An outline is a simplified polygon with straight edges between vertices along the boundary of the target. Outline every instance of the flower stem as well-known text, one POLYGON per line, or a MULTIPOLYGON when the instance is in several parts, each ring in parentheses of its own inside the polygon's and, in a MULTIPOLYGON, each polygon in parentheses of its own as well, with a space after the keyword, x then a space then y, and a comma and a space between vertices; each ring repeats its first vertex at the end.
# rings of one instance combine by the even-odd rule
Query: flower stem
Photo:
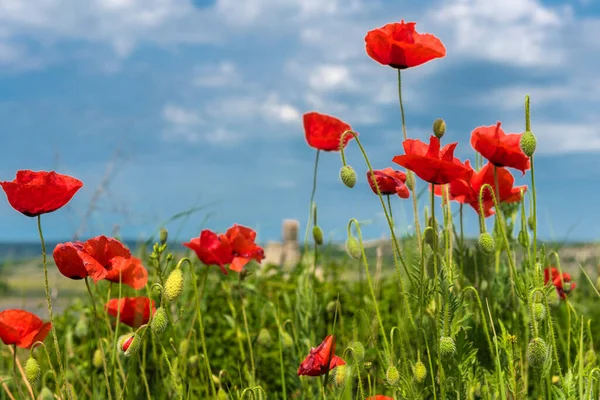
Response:
POLYGON ((13 344, 13 375, 16 388, 17 387, 20 397, 20 398, 25 399, 25 395, 20 384, 17 373, 17 353, 16 346, 17 345, 13 344))
POLYGON ((240 297, 243 318, 245 331, 248 344, 249 354, 251 365, 252 374, 251 375, 252 379, 251 386, 255 386, 256 374, 254 356, 253 350, 252 343, 249 330, 247 317, 246 312, 246 306, 244 303, 244 297, 242 292, 241 281, 241 275, 239 283, 238 281, 238 286, 240 297))
POLYGON ((58 338, 54 321, 49 287, 46 246, 43 235, 41 223, 41 216, 37 215, 37 223, 38 231, 41 243, 44 277, 45 290, 50 322, 51 322, 51 327, 55 349, 60 372, 68 399, 72 399, 71 392, 67 387, 67 377, 63 365, 59 347, 58 338))
POLYGON ((101 351, 106 387, 108 394, 109 399, 112 399, 112 392, 109 378, 108 373, 108 369, 106 361, 106 357, 98 326, 98 318, 96 306, 94 297, 88 282, 88 277, 86 277, 85 282, 86 288, 90 297, 94 314, 94 330, 99 342, 99 346, 101 351))
POLYGON ((309 232, 309 228, 311 224, 313 205, 317 184, 317 176, 320 150, 317 150, 315 159, 313 177, 313 183, 309 207, 309 215, 305 230, 304 246, 303 253, 305 252, 308 245, 309 232))

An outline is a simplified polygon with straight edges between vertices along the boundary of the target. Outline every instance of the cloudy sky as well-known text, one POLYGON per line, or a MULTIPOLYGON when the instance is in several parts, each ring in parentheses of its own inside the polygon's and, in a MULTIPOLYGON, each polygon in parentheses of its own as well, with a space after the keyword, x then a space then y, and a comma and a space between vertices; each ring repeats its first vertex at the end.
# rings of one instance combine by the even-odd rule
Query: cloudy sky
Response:
MULTIPOLYGON (((66 209, 44 217, 46 236, 57 241, 70 238, 79 229, 83 236, 112 233, 117 225, 125 238, 143 238, 172 215, 199 205, 207 208, 168 225, 182 240, 197 235, 202 224, 219 232, 236 222, 258 229, 260 241, 280 238, 281 219, 294 218, 306 223, 315 152, 304 143, 301 114, 314 110, 340 117, 358 130, 375 168, 392 166, 391 157, 403 153, 395 70, 372 61, 363 50, 366 31, 397 20, 416 21, 418 31, 436 34, 447 47, 447 56, 402 73, 408 136, 426 140, 434 118, 443 117, 448 124, 447 141, 458 141, 457 157, 474 159, 468 136, 474 127, 501 122, 509 133, 524 130, 523 103, 525 94, 531 94, 533 129, 538 138, 537 175, 541 237, 596 240, 600 235, 598 201, 600 134, 600 75, 600 5, 597 0, 549 1, 527 0, 449 0, 418 2, 403 0, 149 0, 0 0, 0 180, 12 180, 17 169, 51 169, 78 177, 86 184, 66 209)), ((365 182, 365 165, 352 141, 347 156, 359 175, 359 184, 351 191, 339 182, 340 159, 337 153, 322 154, 316 195, 323 230, 341 239, 348 219, 371 220, 365 235, 378 238, 385 230, 378 202, 365 182)), ((3 199, 0 204, 0 240, 35 240, 35 221, 14 212, 3 199)), ((409 229, 411 202, 397 200, 394 211, 401 229, 409 229)), ((468 232, 476 232, 476 214, 467 210, 468 232)))

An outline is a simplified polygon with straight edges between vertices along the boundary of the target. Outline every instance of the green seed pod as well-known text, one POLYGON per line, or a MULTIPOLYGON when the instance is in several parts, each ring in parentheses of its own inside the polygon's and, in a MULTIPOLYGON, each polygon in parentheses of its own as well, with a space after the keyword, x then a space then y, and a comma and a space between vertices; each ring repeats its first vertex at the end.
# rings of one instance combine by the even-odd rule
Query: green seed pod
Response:
POLYGON ((92 359, 93 365, 96 369, 100 369, 103 365, 102 353, 100 349, 96 349, 93 355, 93 361, 92 359))
POLYGON ((341 180, 348 188, 352 188, 355 186, 357 178, 356 173, 352 167, 348 165, 344 166, 340 169, 340 176, 341 180))
POLYGON ((398 383, 400 376, 398 369, 394 366, 390 365, 386 371, 386 379, 387 383, 391 386, 395 386, 398 383))
POLYGON ((544 320, 544 319, 546 315, 546 307, 541 303, 534 303, 532 306, 532 311, 534 319, 539 322, 540 321, 544 320))
POLYGON ((334 385, 338 388, 344 387, 347 381, 348 371, 347 365, 343 364, 345 365, 340 365, 335 368, 331 371, 332 377, 331 379, 334 385))
POLYGON ((37 385, 41 376, 41 369, 36 359, 30 356, 26 362, 24 369, 26 377, 29 383, 33 386, 37 385))
POLYGON ((548 348, 544 340, 538 337, 531 340, 527 348, 527 357, 529 364, 535 369, 541 369, 545 363, 549 353, 548 348))
POLYGON ((433 126, 433 132, 438 139, 441 139, 445 133, 446 129, 446 125, 445 121, 441 118, 439 118, 434 121, 433 126))
POLYGON ((493 254, 493 253, 495 249, 495 243, 493 238, 488 232, 484 232, 482 233, 481 233, 478 239, 477 246, 479 250, 483 253, 487 255, 493 254))
POLYGON ((442 358, 449 357, 455 354, 456 350, 456 347, 455 342, 453 338, 448 336, 442 336, 439 343, 440 347, 439 352, 440 350, 440 355, 442 358))
POLYGON ((423 383, 427 375, 427 369, 423 362, 419 361, 416 362, 413 368, 413 373, 415 381, 419 383, 423 383))
POLYGON ((347 346, 349 347, 353 349, 354 349, 354 353, 356 356, 358 362, 359 362, 363 361, 365 353, 365 349, 363 344, 361 342, 357 341, 353 341, 347 346))
POLYGON ((152 331, 155 335, 159 335, 163 333, 167 327, 168 323, 168 318, 165 310, 161 305, 156 311, 153 317, 150 325, 152 331))
POLYGON ((160 229, 159 240, 162 245, 163 245, 167 243, 168 239, 168 233, 167 229, 163 228, 160 229))
POLYGON ((520 147, 524 154, 529 157, 532 157, 536 149, 536 138, 534 134, 530 131, 526 131, 521 135, 520 142, 520 147))
POLYGON ((356 259, 360 259, 362 255, 362 251, 360 247, 359 240, 352 236, 349 236, 346 242, 346 249, 347 253, 351 258, 356 259))
POLYGON ((323 233, 321 229, 318 225, 314 225, 312 231, 314 242, 318 245, 322 245, 323 243, 323 233))
POLYGON ((53 392, 48 388, 49 387, 44 386, 41 390, 37 399, 38 400, 55 400, 53 392))
POLYGON ((525 230, 520 230, 518 234, 518 241, 520 245, 524 248, 528 248, 529 246, 529 242, 530 238, 529 237, 529 233, 525 230))
POLYGON ((171 272, 165 283, 165 287, 164 294, 166 299, 170 302, 175 300, 182 293, 184 284, 183 271, 179 268, 177 268, 171 272))
POLYGON ((259 334, 257 338, 257 344, 264 347, 269 347, 272 343, 272 338, 270 333, 266 328, 262 328, 259 332, 259 334))

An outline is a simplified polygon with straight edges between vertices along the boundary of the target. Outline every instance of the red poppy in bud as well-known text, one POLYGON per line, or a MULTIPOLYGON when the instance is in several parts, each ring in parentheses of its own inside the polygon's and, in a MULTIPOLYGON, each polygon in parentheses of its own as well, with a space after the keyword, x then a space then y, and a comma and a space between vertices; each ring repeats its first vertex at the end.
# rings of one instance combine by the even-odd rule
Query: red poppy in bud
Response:
POLYGON ((405 23, 403 19, 400 23, 393 23, 387 24, 382 27, 369 31, 365 38, 367 52, 370 57, 382 65, 387 65, 393 68, 400 69, 404 69, 418 66, 436 58, 443 58, 446 54, 446 49, 440 40, 436 37, 430 34, 420 34, 415 31, 416 22, 411 22, 405 23))
MULTIPOLYGON (((375 175, 375 179, 382 195, 387 195, 396 194, 403 199, 409 198, 410 193, 408 188, 405 184, 407 177, 404 172, 394 170, 389 167, 382 170, 373 170, 373 175, 375 175)), ((371 171, 367 171, 367 179, 371 188, 373 193, 377 194, 377 189, 371 175, 371 171)))
MULTIPOLYGON (((306 140, 308 145, 318 150, 329 151, 336 151, 340 150, 340 142, 342 134, 346 131, 352 130, 351 126, 337 118, 328 115, 315 112, 311 112, 303 114, 303 122, 306 140)), ((345 149, 348 142, 354 137, 351 133, 344 136, 343 145, 345 149)))
POLYGON ((54 172, 24 170, 20 170, 13 181, 6 181, 0 182, 10 204, 14 209, 30 217, 34 217, 46 213, 52 212, 66 205, 83 185, 81 181, 72 177, 54 172))
POLYGON ((374 395, 376 396, 371 396, 366 398, 365 400, 394 400, 393 398, 388 396, 382 395, 374 395))
POLYGON ((250 260, 254 260, 260 263, 265 257, 263 248, 255 244, 256 232, 250 228, 235 224, 227 230, 225 235, 232 247, 234 258, 229 268, 237 272, 241 272, 243 268, 250 260))
POLYGON ((551 281, 555 287, 560 298, 565 299, 567 294, 576 287, 576 283, 571 281, 571 277, 569 273, 563 272, 561 275, 556 267, 553 267, 544 269, 544 283, 547 284, 551 281))
POLYGON ((232 263, 234 258, 232 246, 225 235, 219 235, 207 229, 202 231, 199 237, 191 239, 189 242, 183 243, 183 245, 193 250, 202 263, 206 265, 218 265, 224 274, 228 273, 224 265, 232 263))
POLYGON ((121 346, 121 350, 124 352, 126 352, 129 348, 133 341, 135 337, 135 335, 131 335, 124 341, 123 342, 121 346))
POLYGON ((508 167, 520 170, 524 174, 526 170, 530 169, 530 160, 522 151, 520 145, 520 139, 523 134, 506 134, 501 127, 501 121, 496 124, 491 126, 482 126, 474 129, 471 134, 471 143, 472 147, 491 163, 499 167, 508 167))
POLYGON ((120 322, 129 326, 135 329, 149 322, 150 316, 150 303, 152 303, 152 314, 156 311, 153 301, 146 297, 126 297, 119 299, 111 299, 106 305, 106 309, 108 314, 116 318, 120 308, 120 314, 119 318, 120 322))
POLYGON ((65 276, 72 279, 82 279, 88 276, 96 282, 103 279, 117 283, 121 282, 137 290, 141 289, 147 284, 148 274, 140 259, 131 255, 130 251, 118 240, 104 236, 99 236, 90 239, 85 242, 70 242, 58 244, 54 250, 53 257, 60 272, 65 276))
POLYGON ((317 348, 312 348, 308 356, 301 363, 297 372, 298 376, 304 375, 309 376, 320 376, 325 374, 329 371, 340 365, 346 364, 344 360, 335 355, 335 337, 329 334, 317 348))
MULTIPOLYGON (((494 165, 488 162, 480 171, 476 172, 471 166, 468 160, 464 163, 470 170, 469 174, 466 179, 455 180, 448 184, 449 200, 454 200, 463 204, 470 204, 480 215, 479 198, 480 190, 483 185, 487 184, 491 186, 495 193, 499 192, 498 203, 513 203, 521 200, 521 192, 526 190, 528 186, 523 186, 513 187, 514 182, 514 178, 510 172, 505 168, 497 167, 497 174, 499 190, 496 190, 494 174, 494 165)), ((492 195, 488 189, 484 189, 482 199, 484 214, 486 218, 494 214, 493 208, 494 204, 492 195)), ((446 187, 436 186, 434 190, 436 195, 440 196, 445 195, 446 187)))
POLYGON ((51 328, 51 322, 45 323, 35 315, 26 311, 17 309, 10 309, 0 312, 0 338, 6 345, 15 345, 21 348, 28 349, 37 341, 43 341, 48 334, 51 328))
POLYGON ((461 161, 453 156, 457 143, 452 143, 445 146, 440 150, 440 141, 437 137, 432 135, 429 144, 413 139, 407 139, 402 143, 406 154, 395 156, 392 161, 413 172, 422 179, 430 183, 436 184, 445 184, 458 179, 465 179, 469 173, 469 168, 460 162, 461 161))

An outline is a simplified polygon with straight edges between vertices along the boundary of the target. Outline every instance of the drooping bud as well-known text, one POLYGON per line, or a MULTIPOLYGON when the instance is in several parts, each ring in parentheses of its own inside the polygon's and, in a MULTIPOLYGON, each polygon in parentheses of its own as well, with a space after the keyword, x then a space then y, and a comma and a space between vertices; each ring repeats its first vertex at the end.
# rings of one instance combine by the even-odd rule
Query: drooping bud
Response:
POLYGON ((391 386, 395 386, 398 383, 400 376, 398 369, 394 366, 390 365, 386 371, 386 379, 387 383, 391 386))
POLYGON ((128 357, 137 354, 141 346, 142 341, 139 335, 134 333, 126 334, 121 336, 118 340, 117 344, 118 350, 124 353, 124 355, 128 357))
POLYGON ((160 229, 159 240, 162 245, 163 245, 167 243, 168 239, 168 233, 167 229, 163 228, 160 229))
POLYGON ((347 346, 354 350, 354 353, 357 359, 357 361, 361 362, 364 359, 365 351, 364 345, 361 342, 357 341, 353 341, 347 346))
POLYGON ((323 243, 323 233, 321 229, 318 225, 314 225, 312 231, 314 242, 318 245, 322 245, 323 243))
POLYGON ((440 347, 440 354, 442 358, 448 357, 454 355, 456 351, 456 347, 455 342, 453 338, 448 336, 442 336, 439 343, 440 347))
POLYGON ((164 292, 165 298, 170 302, 175 300, 182 293, 184 284, 183 271, 179 268, 175 268, 171 273, 167 279, 165 283, 164 292))
POLYGON ((190 342, 188 338, 181 340, 179 346, 178 350, 180 356, 185 357, 187 354, 189 350, 189 344, 190 342))
POLYGON ((38 383, 41 376, 41 369, 36 359, 30 356, 26 362, 24 369, 25 371, 25 375, 29 383, 34 386, 38 383))
POLYGON ((414 378, 418 383, 423 383, 427 375, 427 371, 426 367, 423 362, 419 361, 416 362, 413 368, 413 372, 414 378))
POLYGON ((226 391, 222 388, 219 388, 217 392, 217 399, 220 400, 229 400, 229 396, 226 391))
POLYGON ((495 249, 495 243, 493 237, 488 232, 485 232, 481 233, 478 239, 477 246, 480 251, 487 255, 493 254, 493 253, 495 249))
POLYGON ((540 321, 544 320, 544 319, 546 315, 546 307, 541 303, 534 303, 532 306, 532 311, 534 319, 539 322, 540 321))
POLYGON ((270 332, 265 328, 262 328, 259 332, 259 334, 257 338, 257 344, 261 346, 266 347, 270 346, 272 344, 272 340, 270 332))
POLYGON ((529 246, 529 242, 530 238, 529 237, 529 233, 525 230, 520 230, 518 234, 518 241, 519 243, 523 248, 527 248, 529 246))
POLYGON ((591 364, 595 362, 597 358, 595 351, 593 349, 589 349, 585 354, 584 359, 584 364, 587 365, 591 364))
POLYGON ((287 349, 292 347, 294 344, 294 342, 292 336, 287 332, 283 331, 281 335, 282 337, 282 342, 283 348, 287 349))
POLYGON ((331 373, 332 373, 332 380, 334 385, 339 388, 343 387, 346 383, 347 381, 348 371, 347 366, 345 363, 344 365, 340 365, 335 368, 331 373))
POLYGON ((536 149, 536 138, 534 134, 530 131, 526 131, 521 135, 520 142, 520 147, 524 154, 529 157, 532 157, 536 149))
POLYGON ((100 349, 99 348, 94 351, 94 352, 92 361, 93 365, 96 369, 100 369, 103 365, 102 353, 100 349))
POLYGON ((358 239, 353 236, 349 236, 346 242, 346 249, 347 253, 351 258, 356 259, 360 259, 362 254, 362 253, 358 239))
POLYGON ((78 338, 83 338, 87 336, 88 334, 88 325, 87 318, 82 314, 78 320, 74 330, 74 335, 78 338))
POLYGON ((408 170, 406 172, 406 180, 405 184, 408 188, 410 191, 414 190, 415 185, 415 181, 414 174, 412 171, 408 170))
POLYGON ((326 311, 330 314, 334 314, 337 308, 338 310, 340 305, 338 300, 331 300, 326 306, 326 311))
POLYGON ((534 229, 535 231, 535 221, 533 217, 533 215, 530 215, 527 220, 528 228, 533 231, 534 229))
POLYGON ((446 125, 445 121, 441 118, 439 118, 434 121, 433 126, 433 132, 438 139, 441 139, 442 137, 445 133, 446 129, 446 125))
POLYGON ((527 357, 529 364, 535 369, 541 369, 546 361, 548 354, 548 347, 543 339, 538 337, 531 340, 528 345, 527 352, 527 357))
POLYGON ((55 400, 53 392, 47 387, 45 385, 40 392, 39 396, 38 396, 37 400, 55 400))
POLYGON ((168 322, 168 318, 165 310, 161 305, 156 311, 153 317, 150 325, 152 331, 155 335, 159 335, 163 333, 167 327, 168 322))
POLYGON ((344 165, 340 170, 340 176, 341 180, 348 188, 352 188, 355 186, 357 177, 356 173, 352 167, 348 165, 344 165))

